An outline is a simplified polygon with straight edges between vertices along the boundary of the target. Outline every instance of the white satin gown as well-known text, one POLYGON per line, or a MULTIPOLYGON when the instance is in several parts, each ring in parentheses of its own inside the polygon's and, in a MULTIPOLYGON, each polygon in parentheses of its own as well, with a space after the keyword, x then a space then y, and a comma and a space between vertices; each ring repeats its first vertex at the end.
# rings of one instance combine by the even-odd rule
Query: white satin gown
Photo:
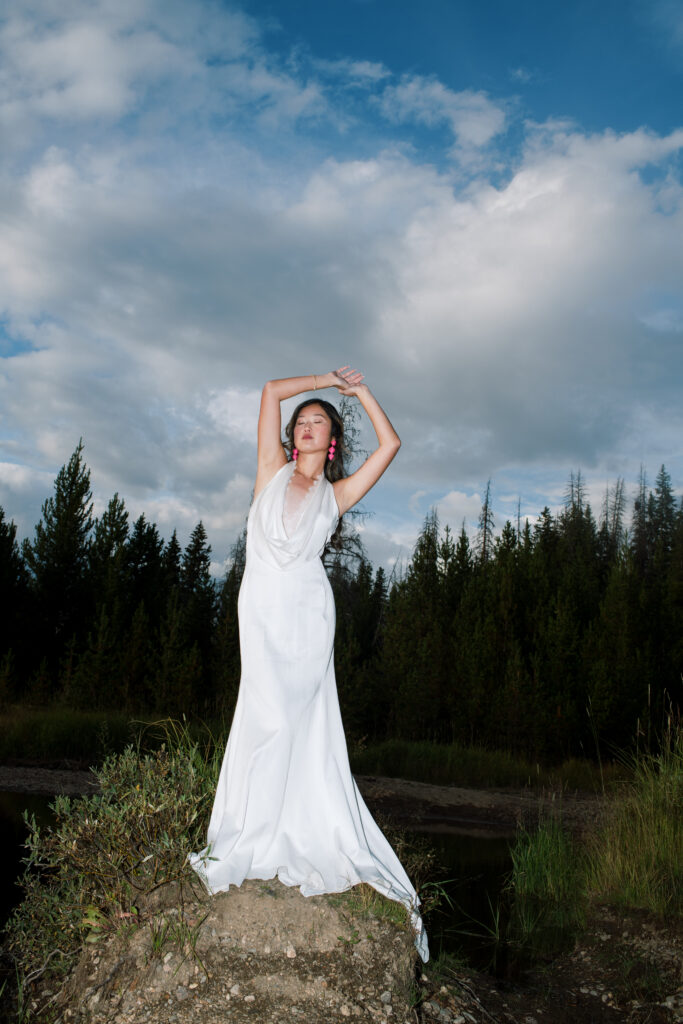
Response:
POLYGON ((419 911, 420 901, 398 857, 370 813, 351 774, 334 673, 335 604, 332 591, 320 557, 338 523, 338 509, 332 485, 323 474, 304 495, 288 485, 296 463, 287 462, 253 500, 247 523, 246 564, 238 600, 241 665, 240 687, 209 824, 206 848, 190 855, 190 862, 210 893, 224 891, 248 878, 270 879, 276 876, 287 886, 298 886, 304 896, 343 891, 363 881, 408 908, 419 955, 425 963, 429 958, 428 939, 419 911))

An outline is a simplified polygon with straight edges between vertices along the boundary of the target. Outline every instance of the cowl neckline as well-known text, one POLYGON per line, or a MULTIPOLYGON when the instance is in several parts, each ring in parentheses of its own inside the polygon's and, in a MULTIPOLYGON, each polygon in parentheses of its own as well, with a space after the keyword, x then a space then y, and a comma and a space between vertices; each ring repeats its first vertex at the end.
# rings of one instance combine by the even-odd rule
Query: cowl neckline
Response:
MULTIPOLYGON (((296 471, 296 464, 293 460, 290 464, 294 467, 288 475, 283 494, 282 513, 282 518, 285 536, 289 539, 293 538, 303 522, 307 506, 312 499, 315 491, 320 485, 324 475, 324 468, 319 475, 312 478, 303 477, 309 481, 308 486, 298 499, 298 503, 293 507, 293 511, 288 524, 287 507, 288 496, 293 489, 292 484, 296 471), (292 529, 287 528, 293 525, 292 529)), ((302 478, 305 474, 299 474, 302 478)))
POLYGON ((252 545, 260 557, 280 568, 291 568, 321 554, 322 548, 317 550, 322 539, 316 520, 321 511, 325 518, 325 533, 328 538, 339 518, 333 487, 323 472, 321 478, 311 486, 304 498, 298 523, 292 535, 288 537, 284 528, 283 515, 285 493, 296 465, 294 461, 287 461, 275 474, 255 498, 249 514, 249 529, 252 545))

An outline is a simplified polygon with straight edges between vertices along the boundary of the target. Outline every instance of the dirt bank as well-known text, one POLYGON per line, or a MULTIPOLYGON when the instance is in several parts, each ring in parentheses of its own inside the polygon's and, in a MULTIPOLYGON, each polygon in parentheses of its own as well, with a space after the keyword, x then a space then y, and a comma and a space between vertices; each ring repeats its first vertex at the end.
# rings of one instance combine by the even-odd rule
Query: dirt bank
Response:
MULTIPOLYGON (((561 813, 565 823, 579 831, 591 828, 600 820, 605 811, 606 800, 593 794, 575 794, 528 790, 498 790, 443 786, 386 777, 355 776, 359 789, 371 810, 382 812, 399 823, 420 831, 461 831, 471 835, 505 835, 513 833, 518 823, 533 824, 541 812, 561 813)), ((50 768, 35 766, 0 766, 0 790, 49 795, 63 794, 75 796, 96 791, 96 785, 91 771, 50 768)))
POLYGON ((440 830, 461 831, 470 835, 513 834, 518 823, 534 824, 542 813, 561 813, 564 823, 580 832, 593 827, 604 815, 607 804, 605 799, 592 794, 575 794, 530 790, 508 790, 476 789, 453 786, 442 786, 385 777, 356 776, 356 781, 369 806, 384 812, 398 822, 420 831, 440 830))

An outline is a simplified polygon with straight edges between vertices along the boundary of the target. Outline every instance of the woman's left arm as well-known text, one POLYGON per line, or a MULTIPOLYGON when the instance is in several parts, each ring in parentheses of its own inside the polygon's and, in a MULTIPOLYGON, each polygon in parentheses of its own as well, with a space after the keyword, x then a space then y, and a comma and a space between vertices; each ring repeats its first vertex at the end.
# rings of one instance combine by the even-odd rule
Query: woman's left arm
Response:
POLYGON ((339 387, 340 392, 345 395, 356 395, 366 411, 376 433, 379 446, 354 473, 333 483, 337 504, 341 515, 363 498, 385 471, 399 450, 401 442, 388 417, 366 384, 362 383, 348 387, 339 387))

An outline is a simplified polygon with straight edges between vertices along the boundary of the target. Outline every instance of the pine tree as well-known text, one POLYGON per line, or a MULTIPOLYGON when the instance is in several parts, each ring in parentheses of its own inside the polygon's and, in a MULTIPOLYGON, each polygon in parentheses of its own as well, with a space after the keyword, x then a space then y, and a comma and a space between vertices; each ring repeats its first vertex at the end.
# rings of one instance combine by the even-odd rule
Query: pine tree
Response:
POLYGON ((92 571, 95 575, 99 576, 104 574, 110 562, 122 552, 128 538, 128 514, 123 500, 119 496, 117 491, 110 500, 104 513, 95 521, 92 542, 89 553, 92 571))
MULTIPOLYGON (((180 593, 182 601, 182 627, 187 649, 195 648, 203 676, 202 699, 205 703, 203 710, 207 710, 214 696, 211 691, 209 671, 212 659, 212 646, 216 605, 216 591, 210 572, 211 550, 203 524, 200 520, 193 531, 182 557, 180 575, 180 593)), ((199 692, 193 696, 199 697, 199 692)))
POLYGON ((632 518, 631 549, 634 559, 634 564, 642 577, 646 573, 651 555, 648 519, 648 507, 647 484, 645 470, 641 465, 639 476, 638 488, 635 499, 632 518))
POLYGON ((130 628, 127 633, 118 658, 117 687, 117 707, 129 710, 154 710, 156 702, 152 689, 154 658, 153 653, 154 649, 152 632, 144 604, 142 602, 135 611, 130 628))
POLYGON ((162 557, 163 543, 155 523, 148 523, 143 513, 136 520, 125 547, 125 566, 127 593, 127 603, 131 616, 140 603, 144 604, 153 629, 157 628, 166 605, 167 596, 163 589, 163 574, 162 557))
POLYGON ((42 508, 42 520, 36 525, 33 543, 24 540, 23 555, 31 575, 41 622, 41 645, 48 658, 48 664, 54 667, 59 653, 72 634, 83 635, 84 625, 90 618, 88 603, 89 589, 87 577, 90 551, 90 533, 93 525, 90 474, 82 459, 83 444, 81 439, 68 463, 62 467, 55 481, 54 495, 45 501, 42 508))
POLYGON ((213 671, 214 687, 217 710, 230 717, 234 709, 238 693, 241 670, 238 619, 238 598, 246 560, 246 527, 244 527, 231 548, 228 556, 229 568, 218 594, 213 671))
POLYGON ((675 499, 673 494, 670 475, 662 464, 655 481, 654 503, 652 516, 653 538, 656 550, 660 558, 666 562, 671 551, 676 517, 675 499))
POLYGON ((175 528, 163 551, 162 565, 166 588, 180 587, 181 567, 182 550, 178 540, 175 528))
POLYGON ((25 663, 31 624, 29 605, 28 582, 24 565, 16 539, 16 524, 12 521, 6 522, 4 509, 0 506, 0 605, 4 610, 0 620, 0 660, 4 658, 6 669, 3 675, 6 701, 12 698, 13 692, 12 687, 18 673, 25 671, 25 663))
POLYGON ((489 479, 486 486, 485 496, 479 518, 477 543, 478 559, 480 564, 485 565, 488 561, 492 554, 493 542, 494 520, 491 504, 491 480, 489 479))
POLYGON ((90 570, 91 604, 98 612, 105 607, 109 616, 114 643, 120 642, 127 625, 129 614, 126 585, 126 547, 128 539, 128 514, 123 500, 115 493, 101 516, 95 522, 89 554, 90 570))
POLYGON ((180 576, 181 589, 186 596, 197 595, 213 591, 210 572, 211 558, 211 547, 207 542, 207 534, 202 522, 200 521, 192 532, 187 546, 182 556, 180 576))

